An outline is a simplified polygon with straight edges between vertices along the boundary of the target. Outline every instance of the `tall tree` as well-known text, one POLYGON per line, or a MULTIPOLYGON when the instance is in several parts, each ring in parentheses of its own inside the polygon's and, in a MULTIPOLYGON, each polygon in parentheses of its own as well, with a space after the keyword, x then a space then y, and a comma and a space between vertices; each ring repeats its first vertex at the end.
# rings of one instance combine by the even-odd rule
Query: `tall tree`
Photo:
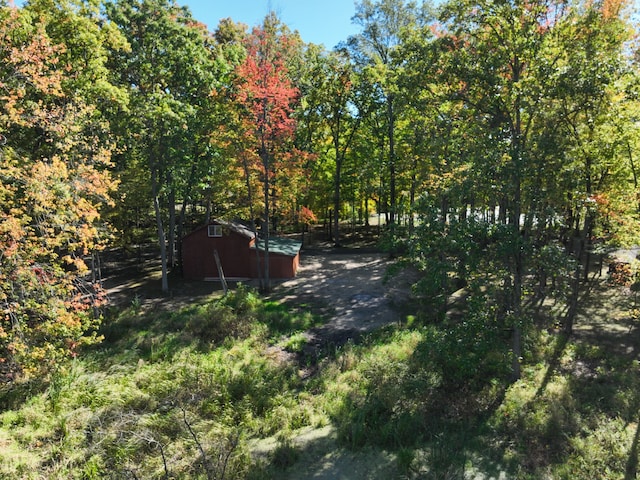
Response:
POLYGON ((424 3, 419 7, 415 2, 402 0, 364 0, 356 5, 356 13, 352 20, 362 28, 362 32, 349 38, 348 43, 356 62, 375 82, 384 105, 384 116, 386 127, 386 137, 388 149, 387 162, 389 178, 389 221, 391 225, 395 224, 397 211, 397 167, 396 150, 397 90, 396 77, 398 65, 394 60, 394 54, 401 42, 401 34, 404 29, 424 23, 427 19, 427 8, 424 3))
MULTIPOLYGON (((112 52, 110 65, 120 84, 127 87, 131 98, 128 115, 120 115, 119 132, 128 150, 120 158, 122 162, 120 167, 125 173, 141 167, 147 179, 153 208, 162 267, 162 291, 168 292, 168 269, 174 248, 177 194, 181 185, 189 191, 193 186, 192 163, 199 159, 203 149, 193 145, 194 140, 208 141, 203 129, 201 111, 215 85, 213 60, 206 42, 207 32, 205 27, 194 20, 188 9, 179 6, 171 0, 124 0, 106 4, 108 16, 118 27, 130 45, 130 50, 112 52)), ((188 195, 188 191, 181 191, 182 195, 188 195)))
MULTIPOLYGON (((526 324, 523 303, 525 273, 531 268, 534 249, 547 244, 551 237, 549 229, 563 213, 557 187, 566 181, 557 175, 567 165, 577 166, 582 174, 565 177, 573 186, 564 190, 564 195, 571 197, 584 188, 593 195, 594 175, 610 175, 611 148, 605 142, 595 143, 594 128, 598 128, 597 112, 604 112, 602 100, 607 97, 607 87, 612 85, 622 43, 617 34, 593 35, 593 14, 603 20, 616 2, 599 5, 578 5, 574 8, 555 1, 521 1, 491 2, 461 0, 446 3, 441 16, 442 24, 438 40, 442 81, 447 87, 447 101, 464 107, 457 110, 468 124, 461 132, 469 132, 458 140, 455 149, 471 160, 468 167, 475 191, 494 192, 486 197, 490 210, 499 205, 499 218, 506 226, 508 235, 502 237, 505 295, 502 303, 505 322, 509 320, 512 330, 513 379, 519 378, 523 328, 526 324), (589 138, 589 150, 584 149, 576 156, 576 147, 589 138), (581 35, 571 29, 583 22, 589 23, 580 27, 581 35), (599 159, 600 167, 593 169, 595 157, 599 159), (576 36, 587 40, 576 43, 576 36)), ((587 222, 572 219, 572 224, 580 225, 585 239, 592 231, 592 213, 587 213, 587 222)), ((607 23, 597 20, 598 32, 605 32, 607 23)), ((591 196, 580 193, 579 197, 584 200, 591 196)))
POLYGON ((311 103, 316 106, 318 115, 322 118, 326 133, 333 152, 333 204, 332 233, 334 244, 340 247, 340 218, 342 211, 341 191, 342 187, 342 175, 346 160, 356 134, 362 120, 366 115, 366 100, 358 97, 357 78, 348 54, 347 50, 339 50, 326 55, 314 73, 317 81, 311 96, 311 103))
POLYGON ((621 79, 628 63, 624 58, 624 44, 628 39, 629 32, 621 18, 624 4, 619 1, 609 1, 602 4, 589 4, 583 9, 574 9, 556 26, 562 33, 562 39, 572 46, 559 45, 563 52, 556 78, 556 95, 558 114, 566 142, 566 168, 570 170, 569 182, 565 184, 568 216, 567 221, 571 234, 572 249, 577 261, 565 326, 566 333, 571 333, 577 306, 581 275, 587 281, 591 259, 592 241, 597 224, 605 218, 598 218, 610 191, 621 183, 627 183, 630 174, 625 156, 620 154, 621 140, 617 124, 625 97, 620 95, 621 79))
POLYGON ((505 299, 504 310, 512 321, 513 337, 513 379, 520 377, 520 358, 522 354, 522 328, 524 317, 522 308, 523 282, 525 266, 524 248, 529 234, 521 235, 521 216, 523 212, 523 184, 529 168, 533 143, 534 128, 542 110, 547 70, 552 68, 554 62, 545 49, 549 31, 548 16, 552 6, 544 0, 537 2, 478 2, 465 0, 448 3, 442 18, 450 31, 442 40, 452 55, 448 58, 452 84, 458 85, 457 97, 461 99, 483 129, 488 140, 484 145, 495 152, 496 163, 501 199, 500 212, 510 224, 510 248, 505 250, 509 276, 504 281, 509 293, 505 299))
POLYGON ((237 69, 239 85, 236 99, 244 107, 249 120, 250 129, 246 133, 252 141, 252 153, 258 157, 263 183, 264 215, 263 232, 264 250, 264 289, 270 290, 269 257, 269 242, 271 223, 272 190, 278 173, 295 163, 296 159, 291 142, 294 137, 295 123, 292 115, 294 104, 299 97, 299 93, 289 78, 286 60, 291 44, 290 36, 279 30, 279 21, 274 14, 269 14, 261 27, 255 27, 246 40, 247 55, 243 63, 237 69))

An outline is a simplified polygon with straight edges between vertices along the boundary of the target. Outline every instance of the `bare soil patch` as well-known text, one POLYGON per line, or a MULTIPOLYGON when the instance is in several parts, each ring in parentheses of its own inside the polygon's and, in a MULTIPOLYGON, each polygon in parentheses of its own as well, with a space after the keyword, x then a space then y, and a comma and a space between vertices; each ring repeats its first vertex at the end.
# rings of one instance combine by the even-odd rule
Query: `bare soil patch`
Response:
POLYGON ((134 302, 139 302, 142 308, 155 309, 162 309, 179 308, 195 302, 199 302, 222 295, 222 285, 218 282, 190 281, 184 280, 180 272, 176 270, 169 273, 169 294, 164 294, 162 290, 161 273, 161 263, 158 256, 157 248, 151 246, 138 249, 134 252, 124 252, 120 250, 109 251, 104 254, 101 269, 103 286, 107 291, 110 304, 117 307, 125 307, 134 302))
POLYGON ((399 315, 392 307, 391 289, 384 281, 387 270, 392 263, 386 254, 372 251, 332 249, 302 252, 300 269, 296 278, 280 283, 274 291, 274 297, 293 305, 307 304, 313 312, 327 316, 330 320, 322 326, 306 331, 308 349, 316 350, 328 347, 338 347, 350 340, 381 327, 399 321, 399 315))

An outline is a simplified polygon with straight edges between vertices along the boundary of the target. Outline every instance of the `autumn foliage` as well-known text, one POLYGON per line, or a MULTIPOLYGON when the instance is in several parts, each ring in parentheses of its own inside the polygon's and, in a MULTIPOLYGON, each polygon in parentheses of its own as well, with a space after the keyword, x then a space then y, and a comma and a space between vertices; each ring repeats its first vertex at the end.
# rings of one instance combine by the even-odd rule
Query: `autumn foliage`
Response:
MULTIPOLYGON (((236 101, 239 107, 244 139, 243 150, 239 155, 243 161, 249 185, 254 171, 261 180, 264 205, 263 214, 267 228, 264 232, 268 259, 269 227, 275 216, 294 216, 295 202, 304 179, 302 167, 307 156, 293 145, 296 123, 292 114, 301 94, 291 80, 286 62, 292 47, 292 38, 278 30, 277 18, 268 16, 262 27, 254 29, 244 42, 247 54, 244 61, 236 67, 236 101)), ((269 275, 267 259, 264 274, 268 290, 269 275)))
POLYGON ((252 34, 247 39, 247 55, 245 60, 237 69, 237 73, 240 80, 240 87, 238 91, 237 100, 246 107, 253 121, 252 125, 253 133, 259 145, 264 146, 259 142, 265 142, 264 148, 274 149, 278 141, 284 141, 294 133, 295 122, 291 115, 294 102, 300 94, 288 77, 288 72, 282 50, 287 48, 289 40, 286 36, 276 36, 266 28, 255 28, 252 34))
MULTIPOLYGON (((558 242, 567 246, 567 253, 588 267, 596 238, 612 244, 637 244, 639 180, 638 161, 638 48, 626 16, 627 0, 584 1, 444 2, 437 19, 417 2, 390 0, 357 2, 356 21, 363 29, 332 52, 318 45, 306 44, 271 12, 253 29, 226 18, 213 34, 173 0, 62 1, 29 0, 16 7, 12 1, 0 1, 0 382, 36 372, 75 354, 80 344, 96 341, 95 327, 104 296, 97 271, 98 255, 111 234, 126 252, 140 252, 155 235, 162 272, 162 291, 169 294, 169 273, 180 274, 180 239, 196 226, 216 217, 252 219, 264 235, 267 260, 270 231, 281 234, 282 226, 331 222, 331 240, 339 246, 341 224, 367 221, 374 212, 392 250, 415 252, 414 262, 421 265, 434 237, 422 231, 419 217, 438 210, 438 227, 456 219, 463 226, 480 219, 497 231, 510 227, 495 263, 506 270, 511 293, 497 303, 517 318, 536 267, 534 250, 558 242)), ((577 299, 581 278, 576 267, 571 298, 577 299)), ((451 268, 441 258, 443 292, 451 268)), ((475 277, 464 260, 455 275, 475 277)), ((256 256, 267 280, 269 263, 256 256)), ((445 249, 437 236, 437 256, 445 249)))
POLYGON ((100 227, 100 207, 109 201, 110 192, 115 186, 108 173, 110 146, 88 131, 99 132, 103 125, 94 118, 94 108, 84 104, 80 98, 70 98, 63 90, 59 56, 65 46, 52 44, 41 24, 32 24, 27 14, 15 8, 0 9, 0 132, 6 139, 6 145, 0 147, 0 382, 46 371, 64 357, 74 356, 79 345, 96 341, 94 329, 98 318, 96 308, 103 304, 105 297, 100 285, 92 280, 86 260, 103 247, 105 236, 100 227))

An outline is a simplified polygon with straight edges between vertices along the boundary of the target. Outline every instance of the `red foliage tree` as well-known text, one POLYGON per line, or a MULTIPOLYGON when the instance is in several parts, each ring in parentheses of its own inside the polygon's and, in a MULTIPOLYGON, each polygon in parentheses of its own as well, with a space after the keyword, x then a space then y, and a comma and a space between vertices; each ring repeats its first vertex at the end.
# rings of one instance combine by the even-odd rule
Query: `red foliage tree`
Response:
POLYGON ((295 131, 295 121, 292 116, 294 106, 299 97, 299 92, 289 77, 286 64, 287 56, 292 50, 293 45, 291 37, 277 30, 277 18, 273 15, 268 15, 262 27, 256 27, 245 41, 247 52, 244 62, 237 67, 236 72, 238 81, 236 98, 247 120, 244 124, 248 130, 244 132, 247 143, 247 151, 243 155, 262 176, 264 200, 264 217, 263 238, 265 251, 264 274, 265 283, 262 288, 269 289, 269 242, 272 204, 277 190, 278 177, 291 178, 300 165, 300 157, 292 146, 292 142, 295 131))

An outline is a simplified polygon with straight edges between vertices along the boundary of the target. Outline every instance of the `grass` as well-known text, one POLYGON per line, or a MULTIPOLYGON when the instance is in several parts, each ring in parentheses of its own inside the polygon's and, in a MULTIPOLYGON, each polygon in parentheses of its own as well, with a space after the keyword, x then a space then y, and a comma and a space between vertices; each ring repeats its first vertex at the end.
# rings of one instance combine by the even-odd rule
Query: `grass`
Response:
MULTIPOLYGON (((295 353, 305 347, 302 332, 323 322, 304 306, 291 307, 272 300, 266 301, 244 287, 230 296, 170 311, 144 311, 135 305, 113 315, 104 324, 105 342, 64 366, 46 384, 17 385, 2 392, 0 420, 0 477, 9 479, 176 478, 298 478, 312 469, 334 471, 316 462, 323 458, 352 472, 352 478, 476 478, 553 479, 600 478, 627 480, 637 478, 640 398, 640 366, 635 349, 615 347, 638 335, 633 328, 617 339, 604 336, 614 329, 567 338, 541 330, 529 335, 530 348, 521 380, 509 385, 500 366, 506 360, 493 333, 468 320, 463 331, 418 323, 389 327, 370 335, 357 345, 349 343, 326 354, 314 376, 303 380, 296 363, 268 353, 275 345, 295 353), (336 435, 308 443, 296 442, 298 432, 316 429, 330 424, 336 435), (252 456, 253 440, 275 438, 266 455, 252 456), (374 464, 372 458, 384 459, 384 465, 374 464)), ((621 319, 626 310, 621 306, 615 315, 621 319)))

